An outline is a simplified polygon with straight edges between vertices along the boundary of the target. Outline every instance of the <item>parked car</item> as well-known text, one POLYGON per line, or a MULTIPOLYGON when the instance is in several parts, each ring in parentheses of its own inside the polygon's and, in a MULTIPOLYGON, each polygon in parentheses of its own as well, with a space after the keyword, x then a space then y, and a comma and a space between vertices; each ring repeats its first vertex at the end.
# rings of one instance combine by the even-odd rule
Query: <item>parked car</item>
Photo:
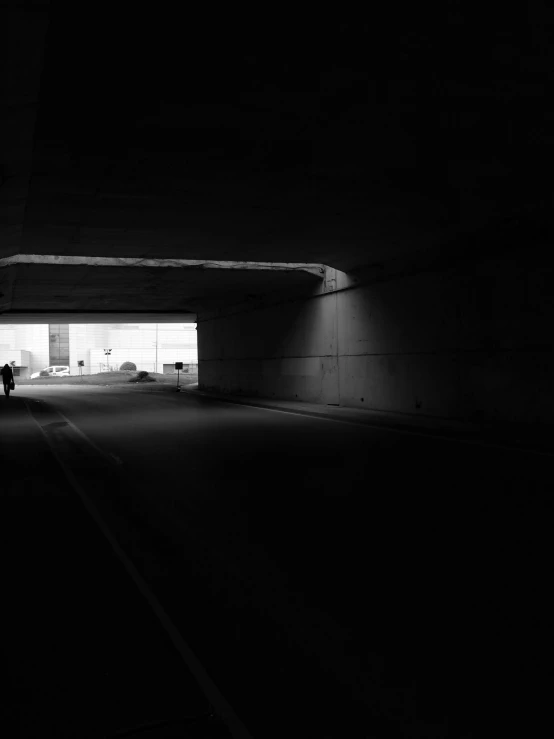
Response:
POLYGON ((31 374, 31 379, 39 378, 41 376, 41 372, 47 372, 49 377, 56 376, 61 377, 70 375, 70 366, 57 366, 50 366, 43 369, 37 372, 31 374))

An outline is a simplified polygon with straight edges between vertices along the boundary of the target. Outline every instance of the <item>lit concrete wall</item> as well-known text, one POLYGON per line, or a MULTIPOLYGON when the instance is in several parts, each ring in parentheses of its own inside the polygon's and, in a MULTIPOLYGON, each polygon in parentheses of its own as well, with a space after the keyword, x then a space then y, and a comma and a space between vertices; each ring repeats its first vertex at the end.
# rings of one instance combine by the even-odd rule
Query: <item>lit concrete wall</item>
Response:
POLYGON ((527 263, 521 255, 508 258, 459 261, 449 267, 387 277, 367 284, 288 302, 261 305, 258 309, 234 308, 234 315, 198 316, 199 386, 223 392, 302 400, 403 413, 453 418, 534 422, 551 420, 554 410, 554 395, 551 378, 554 367, 552 332, 554 309, 553 270, 547 266, 527 263))
POLYGON ((554 309, 552 298, 552 270, 538 264, 527 264, 524 258, 514 256, 504 259, 487 259, 459 264, 455 268, 411 275, 339 294, 341 404, 401 412, 453 418, 534 422, 547 422, 553 417, 554 399, 550 376, 554 368, 553 343, 550 336, 554 309))
POLYGON ((202 387, 223 391, 282 398, 304 399, 313 402, 338 402, 337 346, 336 325, 336 295, 277 304, 260 309, 200 322, 198 329, 199 379, 202 387))

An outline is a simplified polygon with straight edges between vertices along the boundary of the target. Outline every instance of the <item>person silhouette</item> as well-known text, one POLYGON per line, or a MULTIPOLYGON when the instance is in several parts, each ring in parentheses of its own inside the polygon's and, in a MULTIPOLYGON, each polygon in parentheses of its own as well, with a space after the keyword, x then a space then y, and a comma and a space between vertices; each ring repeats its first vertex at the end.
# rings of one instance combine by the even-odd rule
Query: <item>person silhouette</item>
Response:
POLYGON ((11 367, 6 363, 0 371, 2 375, 3 383, 4 387, 4 391, 7 397, 9 397, 11 386, 13 383, 13 371, 11 367))

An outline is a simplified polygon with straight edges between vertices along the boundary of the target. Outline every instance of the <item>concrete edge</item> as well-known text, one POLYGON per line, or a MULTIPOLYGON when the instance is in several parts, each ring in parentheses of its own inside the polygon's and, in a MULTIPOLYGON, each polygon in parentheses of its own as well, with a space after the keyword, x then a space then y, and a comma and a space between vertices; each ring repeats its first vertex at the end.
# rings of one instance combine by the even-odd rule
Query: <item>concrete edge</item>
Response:
MULTIPOLYGON (((554 435, 550 441, 538 440, 529 435, 525 438, 526 431, 520 428, 516 430, 512 429, 486 428, 468 423, 436 420, 425 417, 423 424, 417 416, 409 419, 391 418, 384 414, 366 418, 360 417, 342 418, 332 414, 332 410, 323 405, 319 411, 302 408, 294 408, 293 404, 281 405, 272 404, 270 399, 233 396, 198 389, 198 386, 181 387, 181 392, 199 395, 235 404, 311 417, 323 420, 369 427, 382 428, 398 432, 465 443, 550 456, 554 456, 554 435), (506 438, 512 431, 517 435, 518 439, 506 438)), ((366 411, 359 409, 351 409, 345 406, 335 406, 343 410, 350 410, 365 413, 366 411)))
MULTIPOLYGON (((364 426, 380 426, 397 429, 406 430, 412 429, 415 434, 437 435, 440 420, 435 428, 429 428, 413 422, 379 415, 365 418, 361 417, 355 418, 342 418, 332 415, 332 409, 324 405, 320 406, 321 410, 311 410, 303 408, 295 408, 290 404, 281 406, 272 403, 270 399, 260 399, 247 396, 241 397, 215 393, 188 386, 180 391, 187 392, 217 399, 231 403, 256 407, 272 410, 281 410, 288 413, 364 426)), ((365 413, 366 411, 345 406, 332 406, 335 409, 365 413)), ((447 428, 443 425, 441 429, 458 435, 465 429, 447 428)), ((284 405, 288 401, 281 401, 284 405)))
POLYGON ((20 265, 65 266, 107 267, 157 268, 180 269, 194 269, 199 270, 214 269, 218 270, 277 271, 289 272, 294 271, 302 271, 322 280, 327 266, 319 263, 216 260, 202 260, 170 258, 82 256, 49 254, 18 254, 0 258, 0 268, 20 265))

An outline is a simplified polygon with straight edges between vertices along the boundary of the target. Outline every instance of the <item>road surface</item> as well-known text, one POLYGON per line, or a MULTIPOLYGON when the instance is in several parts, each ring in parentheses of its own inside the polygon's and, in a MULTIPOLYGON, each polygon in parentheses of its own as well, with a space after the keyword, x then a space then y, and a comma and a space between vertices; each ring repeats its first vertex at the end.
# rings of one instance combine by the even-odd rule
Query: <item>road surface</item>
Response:
POLYGON ((515 647, 520 604, 534 592, 547 549, 540 523, 550 485, 552 457, 481 446, 231 404, 189 393, 161 392, 149 387, 59 387, 21 387, 9 399, 0 398, 2 438, 2 538, 3 584, 5 711, 22 736, 111 736, 116 730, 143 722, 205 715, 214 707, 95 521, 83 505, 81 495, 91 502, 103 523, 252 737, 476 737, 483 686, 494 692, 502 679, 507 634, 511 640, 510 669, 526 656, 515 647))

